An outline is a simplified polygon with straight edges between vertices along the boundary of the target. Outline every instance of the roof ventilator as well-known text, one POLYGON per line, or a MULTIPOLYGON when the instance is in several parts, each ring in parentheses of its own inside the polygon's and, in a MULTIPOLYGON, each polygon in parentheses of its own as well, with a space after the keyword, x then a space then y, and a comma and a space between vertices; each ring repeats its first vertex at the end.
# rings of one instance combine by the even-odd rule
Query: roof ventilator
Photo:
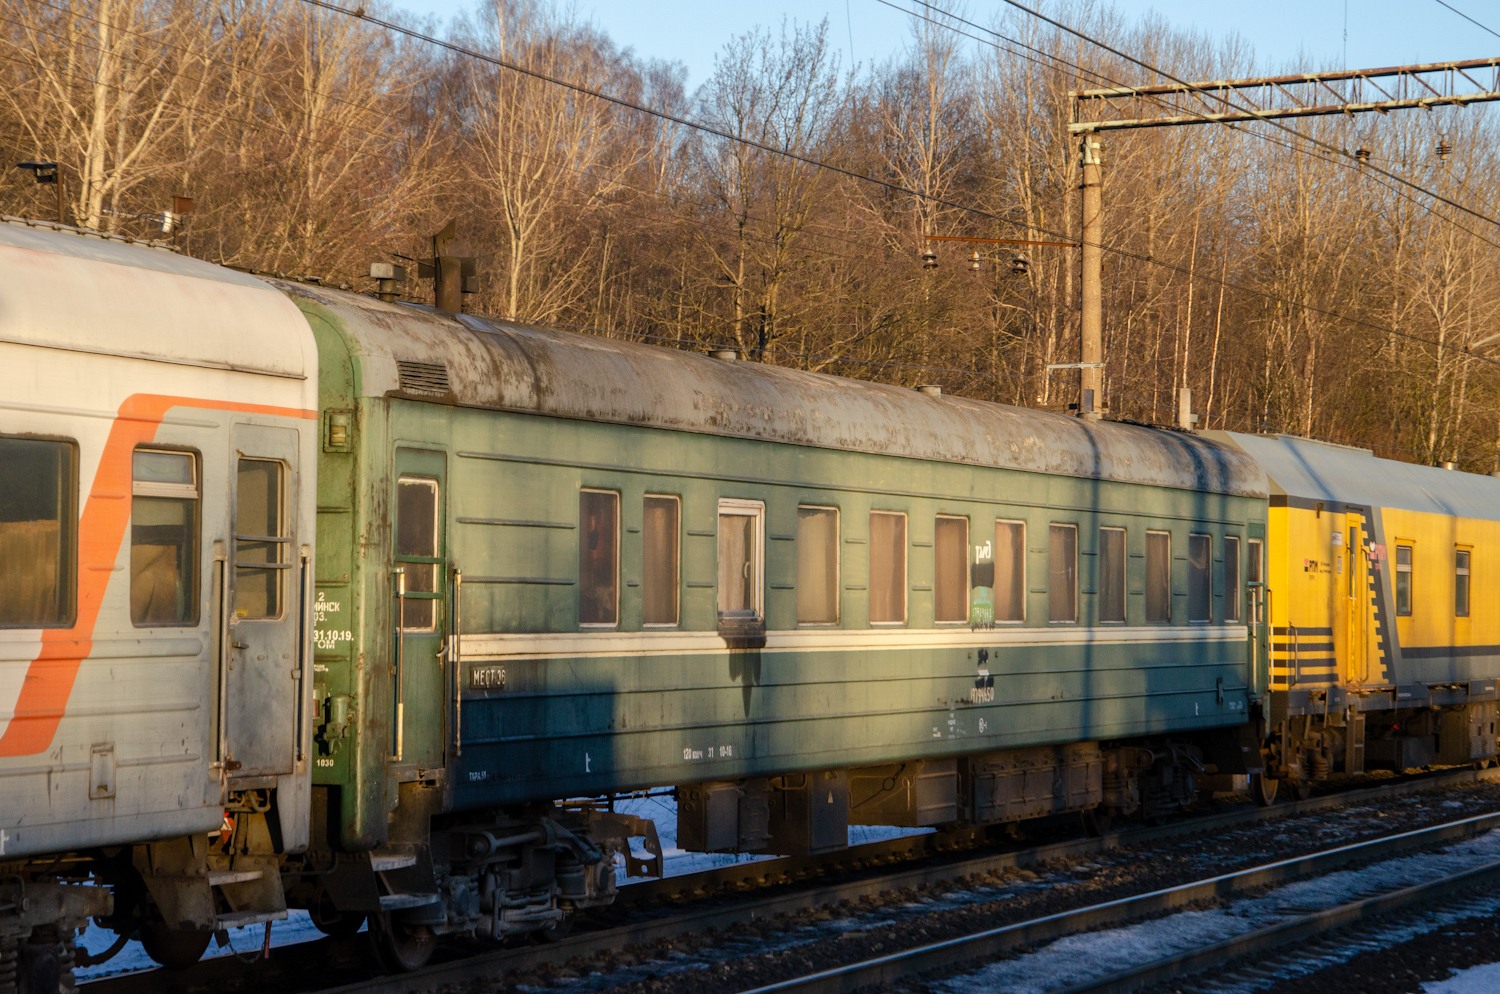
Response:
POLYGON ((435 395, 445 395, 451 390, 446 364, 406 360, 397 360, 399 386, 402 392, 435 395))

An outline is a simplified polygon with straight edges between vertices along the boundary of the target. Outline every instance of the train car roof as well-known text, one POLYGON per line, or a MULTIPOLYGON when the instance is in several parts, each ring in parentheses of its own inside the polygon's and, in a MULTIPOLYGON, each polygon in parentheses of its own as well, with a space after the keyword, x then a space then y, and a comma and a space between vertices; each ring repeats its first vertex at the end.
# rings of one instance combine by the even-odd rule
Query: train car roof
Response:
POLYGON ((265 281, 159 247, 56 225, 29 222, 7 217, 0 221, 0 273, 4 274, 0 298, 0 340, 78 352, 90 352, 307 380, 316 372, 316 354, 305 320, 292 302, 265 281))
POLYGON ((1419 465, 1376 457, 1371 450, 1283 435, 1254 435, 1235 433, 1214 433, 1242 449, 1264 468, 1272 501, 1282 497, 1290 501, 1392 508, 1480 519, 1500 519, 1500 478, 1419 465))
POLYGON ((544 329, 380 301, 370 297, 293 284, 282 284, 288 291, 332 310, 362 368, 362 393, 593 421, 644 425, 675 430, 1209 492, 1264 496, 1264 475, 1241 452, 1190 434, 1023 409, 946 395, 930 397, 915 390, 571 332, 544 329))

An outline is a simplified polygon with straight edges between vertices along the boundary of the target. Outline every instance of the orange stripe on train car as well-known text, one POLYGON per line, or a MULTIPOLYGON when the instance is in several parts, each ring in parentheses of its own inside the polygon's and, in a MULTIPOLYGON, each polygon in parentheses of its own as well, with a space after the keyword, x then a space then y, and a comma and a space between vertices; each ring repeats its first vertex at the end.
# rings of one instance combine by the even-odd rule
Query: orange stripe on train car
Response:
POLYGON ((130 516, 134 449, 152 441, 168 410, 177 407, 315 420, 316 410, 136 393, 122 403, 112 425, 79 523, 76 620, 72 627, 43 630, 41 651, 29 666, 10 721, 0 740, 0 757, 34 755, 45 751, 52 743, 75 684, 80 664, 91 652, 94 629, 130 516))

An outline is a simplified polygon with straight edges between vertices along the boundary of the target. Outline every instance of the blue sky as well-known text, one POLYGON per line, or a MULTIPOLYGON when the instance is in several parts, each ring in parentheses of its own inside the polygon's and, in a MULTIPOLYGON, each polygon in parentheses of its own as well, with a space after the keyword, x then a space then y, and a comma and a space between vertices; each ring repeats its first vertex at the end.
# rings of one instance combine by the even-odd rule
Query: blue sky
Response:
MULTIPOLYGON (((1455 13, 1450 6, 1500 33, 1500 3, 1490 0, 1388 0, 1115 0, 1114 6, 1128 17, 1153 10, 1174 25, 1199 32, 1217 42, 1236 32, 1254 48, 1261 72, 1281 72, 1290 68, 1373 67, 1500 55, 1500 38, 1455 13)), ((843 63, 879 61, 903 47, 910 35, 911 15, 893 7, 913 8, 909 0, 803 0, 755 0, 738 4, 724 0, 571 0, 579 18, 593 21, 623 47, 633 47, 639 55, 680 61, 689 68, 689 89, 702 83, 712 69, 713 55, 731 38, 759 24, 774 27, 784 16, 809 22, 828 17, 831 40, 841 51, 843 63)), ((476 0, 390 0, 396 7, 445 19, 476 6, 476 0)), ((965 9, 969 19, 985 24, 1006 5, 1000 0, 934 0, 940 6, 965 9)), ((1055 6, 1045 0, 1027 0, 1028 4, 1046 10, 1055 6)))

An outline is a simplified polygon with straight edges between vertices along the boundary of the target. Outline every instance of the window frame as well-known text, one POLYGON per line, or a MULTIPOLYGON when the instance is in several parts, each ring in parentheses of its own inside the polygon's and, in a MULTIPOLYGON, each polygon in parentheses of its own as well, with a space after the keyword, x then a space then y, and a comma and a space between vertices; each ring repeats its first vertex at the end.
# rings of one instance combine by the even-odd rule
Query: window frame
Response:
POLYGON ((1187 573, 1188 585, 1186 614, 1188 623, 1202 625, 1211 624, 1213 620, 1213 537, 1211 533, 1189 531, 1188 539, 1187 573), (1198 566, 1194 559, 1194 548, 1200 539, 1204 546, 1202 566, 1198 566), (1195 609, 1200 604, 1203 614, 1199 617, 1195 609))
POLYGON ((1049 522, 1047 594, 1048 598, 1048 624, 1079 624, 1079 586, 1078 565, 1080 560, 1078 541, 1079 527, 1076 523, 1064 522, 1049 522), (1053 617, 1054 589, 1053 577, 1056 572, 1054 566, 1055 536, 1060 531, 1071 532, 1072 561, 1068 569, 1071 579, 1070 601, 1071 617, 1053 617))
POLYGON ((719 622, 763 622, 765 615, 765 502, 759 500, 740 498, 720 497, 717 503, 715 530, 716 539, 715 574, 716 616, 719 622), (719 580, 723 546, 722 521, 726 517, 749 517, 753 523, 753 548, 746 551, 748 560, 754 568, 754 582, 751 586, 753 604, 750 609, 725 610, 723 604, 723 590, 719 580))
POLYGON ((287 580, 292 570, 291 508, 289 491, 290 467, 284 460, 266 456, 239 454, 234 463, 234 519, 231 530, 230 567, 234 576, 234 599, 232 613, 237 622, 257 622, 280 621, 287 617, 290 599, 287 580), (241 490, 240 476, 246 463, 262 463, 276 467, 277 522, 275 535, 261 536, 240 533, 241 490), (240 615, 239 600, 242 589, 239 573, 243 570, 271 572, 276 578, 276 612, 259 615, 240 615), (278 549, 278 557, 274 562, 241 564, 239 557, 239 546, 244 540, 268 544, 278 549), (279 553, 285 550, 284 561, 279 553))
POLYGON ((66 458, 59 462, 66 475, 65 487, 60 486, 58 494, 58 529, 59 533, 56 586, 58 617, 54 620, 0 621, 0 630, 68 629, 76 625, 78 616, 80 501, 80 485, 79 445, 76 439, 64 437, 7 434, 0 436, 0 441, 28 443, 44 443, 61 447, 66 458))
POLYGON ((1242 566, 1240 559, 1240 535, 1224 535, 1223 540, 1224 584, 1223 619, 1226 624, 1239 624, 1242 620, 1241 604, 1242 566))
POLYGON ((840 554, 842 534, 841 509, 834 505, 798 504, 797 509, 797 529, 795 538, 797 573, 795 582, 797 587, 796 612, 797 624, 802 627, 835 627, 842 622, 842 558, 840 554), (803 512, 832 515, 833 520, 832 537, 832 551, 833 575, 831 579, 831 600, 833 616, 831 620, 808 620, 803 617, 802 611, 803 607, 801 595, 804 579, 801 574, 803 536, 802 525, 804 519, 803 512))
POLYGON ((1128 569, 1128 530, 1125 526, 1101 525, 1098 529, 1098 554, 1097 559, 1099 576, 1096 585, 1098 604, 1098 619, 1100 624, 1126 624, 1128 619, 1128 589, 1127 585, 1128 569), (1104 536, 1105 532, 1118 533, 1120 537, 1120 554, 1118 566, 1119 617, 1105 617, 1104 579, 1107 567, 1104 536))
POLYGON ((1253 584, 1257 593, 1250 598, 1250 623, 1254 625, 1264 624, 1266 598, 1265 591, 1266 582, 1265 578, 1264 539, 1251 537, 1246 540, 1245 582, 1248 590, 1253 584))
POLYGON ((1469 546, 1456 546, 1454 552, 1454 572, 1455 576, 1454 589, 1454 604, 1455 618, 1467 618, 1471 616, 1472 602, 1472 568, 1473 548, 1469 546), (1458 596, 1462 589, 1462 599, 1458 596))
MULTIPOLYGON (((871 560, 867 571, 868 595, 868 619, 871 626, 890 627, 907 625, 910 617, 910 572, 909 557, 910 536, 908 515, 906 511, 878 508, 870 510, 867 522, 867 547, 871 552, 871 560), (899 566, 900 615, 898 619, 875 619, 875 611, 877 601, 876 576, 873 559, 874 541, 874 522, 877 516, 894 518, 900 521, 901 554, 899 566)), ((882 588, 881 593, 894 592, 882 588)))
POLYGON ((201 620, 201 584, 203 483, 201 454, 193 448, 154 445, 137 445, 132 451, 131 496, 131 524, 130 611, 132 626, 138 628, 195 627, 201 620), (142 620, 137 618, 135 606, 136 574, 134 564, 136 513, 137 498, 164 500, 190 500, 190 554, 182 565, 185 580, 184 601, 189 610, 187 617, 169 621, 142 620), (189 485, 136 480, 134 458, 141 453, 154 453, 186 457, 191 470, 192 481, 189 485))
POLYGON ((967 625, 969 621, 969 607, 971 596, 971 579, 969 567, 971 530, 969 517, 965 515, 937 514, 934 518, 934 531, 933 552, 934 560, 933 583, 933 619, 935 625, 967 625), (939 558, 939 547, 938 535, 944 522, 961 522, 963 532, 959 550, 962 579, 961 617, 938 618, 938 612, 942 599, 940 585, 944 573, 939 558))
MULTIPOLYGON (((576 605, 579 629, 616 629, 620 626, 621 574, 621 491, 606 488, 581 486, 579 490, 578 572, 576 605), (586 494, 611 498, 613 514, 610 582, 608 588, 611 594, 612 614, 609 620, 584 620, 586 560, 587 553, 585 545, 587 526, 586 509, 584 505, 586 494)), ((591 590, 598 585, 591 584, 591 590)))
POLYGON ((1397 541, 1395 548, 1393 579, 1393 594, 1395 614, 1398 618, 1413 616, 1414 588, 1415 543, 1408 541, 1397 541), (1406 563, 1402 562, 1402 552, 1406 553, 1406 563))
POLYGON ((995 583, 994 588, 994 624, 1025 625, 1028 614, 1028 582, 1029 572, 1026 553, 1027 531, 1027 522, 1021 519, 1007 518, 996 518, 994 524, 995 552, 992 556, 995 583), (1011 545, 1014 555, 1012 562, 1019 565, 1019 581, 1015 597, 1019 607, 1019 617, 1001 617, 1000 586, 999 534, 1002 526, 1009 527, 1014 526, 1018 541, 1011 545))
POLYGON ((1144 619, 1147 624, 1173 624, 1172 534, 1169 530, 1157 529, 1148 529, 1146 535, 1145 558, 1145 568, 1146 572, 1144 597, 1145 613, 1144 619), (1164 564, 1164 572, 1166 587, 1163 601, 1166 612, 1162 615, 1152 614, 1152 572, 1153 556, 1152 551, 1153 541, 1165 540, 1164 552, 1160 554, 1164 564))
POLYGON ((641 619, 643 628, 666 629, 681 627, 682 498, 678 494, 644 493, 642 497, 641 619), (672 621, 652 621, 647 619, 647 592, 651 585, 652 571, 648 557, 652 548, 647 533, 647 504, 652 501, 668 502, 673 506, 672 523, 671 601, 672 607, 672 621))

